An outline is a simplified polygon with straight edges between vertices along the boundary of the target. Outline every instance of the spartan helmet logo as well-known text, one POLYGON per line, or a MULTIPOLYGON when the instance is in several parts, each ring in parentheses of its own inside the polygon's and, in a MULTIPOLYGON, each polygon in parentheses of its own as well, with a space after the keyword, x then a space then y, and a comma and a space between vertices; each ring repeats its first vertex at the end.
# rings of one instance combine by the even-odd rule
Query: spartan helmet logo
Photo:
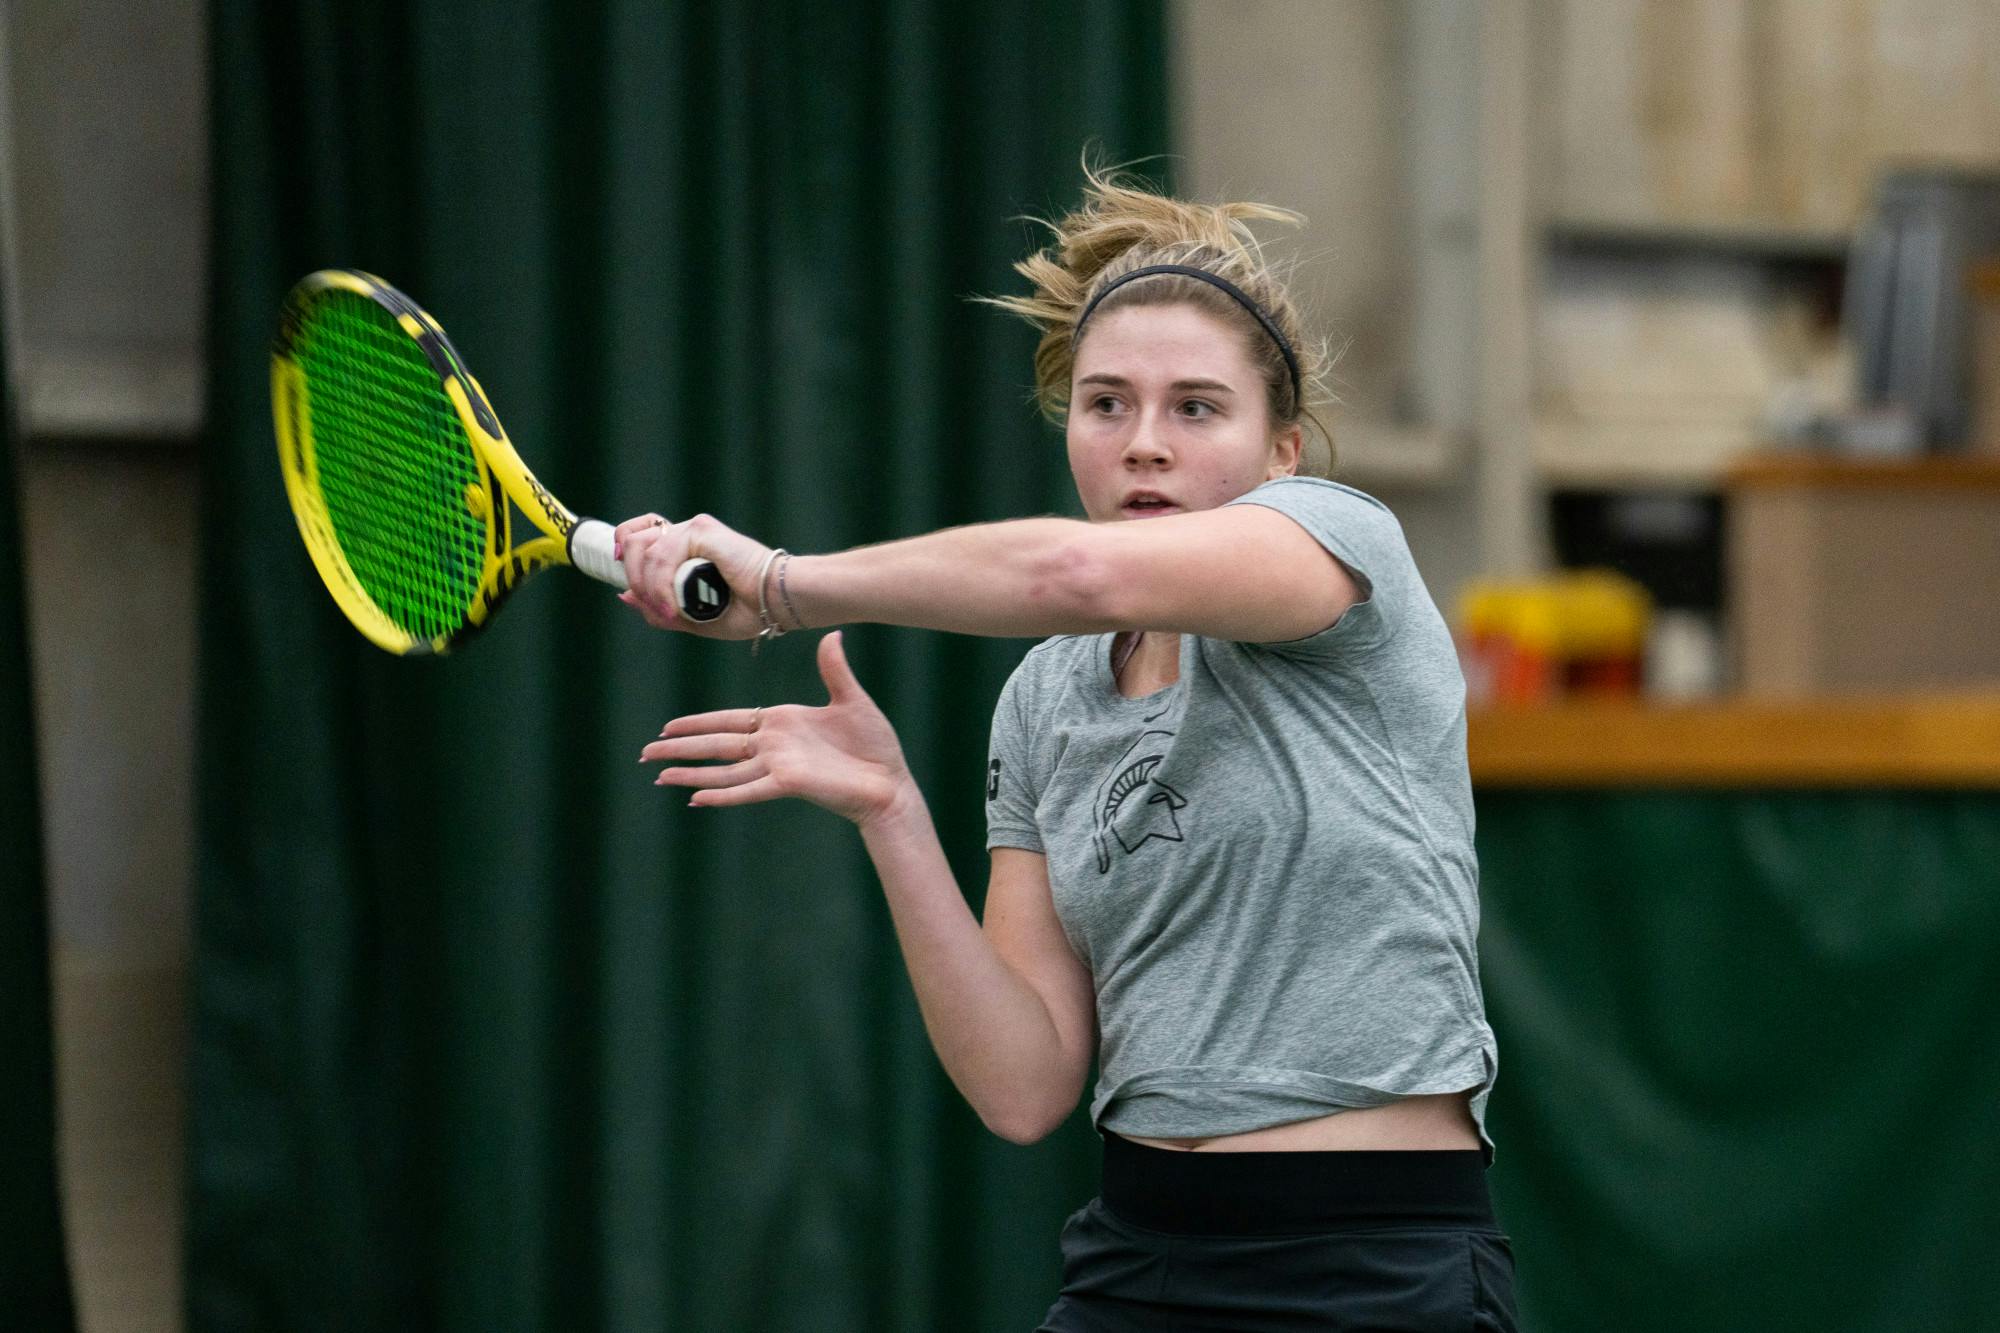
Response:
POLYGON ((1094 822, 1098 869, 1101 875, 1111 868, 1113 840, 1129 855, 1151 839, 1176 842, 1185 840, 1176 813, 1188 804, 1184 796, 1152 776, 1164 758, 1164 746, 1175 734, 1169 731, 1149 730, 1142 732, 1115 765, 1096 793, 1094 822))

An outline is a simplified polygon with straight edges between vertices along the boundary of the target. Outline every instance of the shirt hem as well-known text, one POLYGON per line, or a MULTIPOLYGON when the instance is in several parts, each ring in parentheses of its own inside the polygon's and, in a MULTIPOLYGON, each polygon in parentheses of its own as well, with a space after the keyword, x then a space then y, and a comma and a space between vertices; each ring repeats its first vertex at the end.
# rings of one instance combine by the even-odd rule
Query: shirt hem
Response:
POLYGON ((1454 1066, 1449 1073, 1388 1087, 1355 1082, 1303 1070, 1205 1066, 1184 1066, 1159 1069, 1133 1076, 1093 1097, 1091 1116, 1094 1126, 1120 1133, 1162 1138, 1211 1137, 1249 1132, 1347 1110, 1365 1109, 1416 1096, 1468 1091, 1475 1126, 1490 1158, 1493 1143, 1486 1130, 1484 1110, 1495 1072, 1490 1052, 1482 1047, 1468 1066, 1454 1066), (1220 1089, 1277 1094, 1269 1105, 1204 1117, 1196 1107, 1181 1106, 1185 1118, 1121 1114, 1131 1099, 1198 1089, 1220 1089))

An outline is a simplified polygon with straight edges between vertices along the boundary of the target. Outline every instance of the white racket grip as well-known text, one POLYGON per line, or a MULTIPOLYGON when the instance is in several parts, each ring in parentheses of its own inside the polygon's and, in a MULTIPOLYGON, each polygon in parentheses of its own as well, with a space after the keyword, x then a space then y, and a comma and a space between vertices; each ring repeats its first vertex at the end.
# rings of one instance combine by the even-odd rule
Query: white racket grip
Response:
POLYGON ((579 570, 622 591, 628 589, 629 583, 623 564, 614 556, 615 529, 604 521, 586 518, 579 521, 569 534, 568 547, 571 562, 579 570))

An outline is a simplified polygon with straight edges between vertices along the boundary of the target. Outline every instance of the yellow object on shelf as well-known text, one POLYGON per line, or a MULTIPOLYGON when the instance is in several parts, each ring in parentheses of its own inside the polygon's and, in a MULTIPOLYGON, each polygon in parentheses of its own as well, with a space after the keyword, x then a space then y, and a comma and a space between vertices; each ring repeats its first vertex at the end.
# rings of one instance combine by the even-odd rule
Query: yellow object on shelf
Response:
POLYGON ((1611 570, 1584 570, 1531 581, 1476 581, 1466 587, 1459 604, 1459 626, 1469 694, 1475 703, 1529 704, 1577 694, 1636 696, 1651 613, 1651 600, 1640 585, 1611 570))
POLYGON ((1563 657, 1572 661, 1643 655, 1652 602, 1645 590, 1630 579, 1609 570, 1589 570, 1566 575, 1554 584, 1561 607, 1563 657))

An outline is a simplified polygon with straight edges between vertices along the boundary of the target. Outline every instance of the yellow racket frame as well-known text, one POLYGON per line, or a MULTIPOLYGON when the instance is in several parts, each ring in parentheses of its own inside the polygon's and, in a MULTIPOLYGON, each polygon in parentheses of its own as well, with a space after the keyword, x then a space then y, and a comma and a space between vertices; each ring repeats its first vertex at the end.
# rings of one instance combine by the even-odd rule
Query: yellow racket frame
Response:
POLYGON ((580 520, 541 485, 518 455, 479 384, 466 369, 437 320, 383 279, 355 270, 321 270, 301 279, 287 299, 270 367, 274 423, 285 486, 302 537, 317 570, 342 611, 367 638, 390 653, 441 654, 485 625, 514 588, 527 576, 547 566, 572 563, 569 541, 580 520), (463 425, 478 467, 478 484, 466 494, 467 509, 484 524, 486 537, 481 581, 460 628, 432 639, 420 639, 396 623, 367 595, 335 538, 316 463, 310 407, 303 367, 292 352, 298 314, 313 296, 333 289, 370 298, 389 311, 430 360, 463 425), (512 513, 517 508, 541 534, 514 545, 512 513))

